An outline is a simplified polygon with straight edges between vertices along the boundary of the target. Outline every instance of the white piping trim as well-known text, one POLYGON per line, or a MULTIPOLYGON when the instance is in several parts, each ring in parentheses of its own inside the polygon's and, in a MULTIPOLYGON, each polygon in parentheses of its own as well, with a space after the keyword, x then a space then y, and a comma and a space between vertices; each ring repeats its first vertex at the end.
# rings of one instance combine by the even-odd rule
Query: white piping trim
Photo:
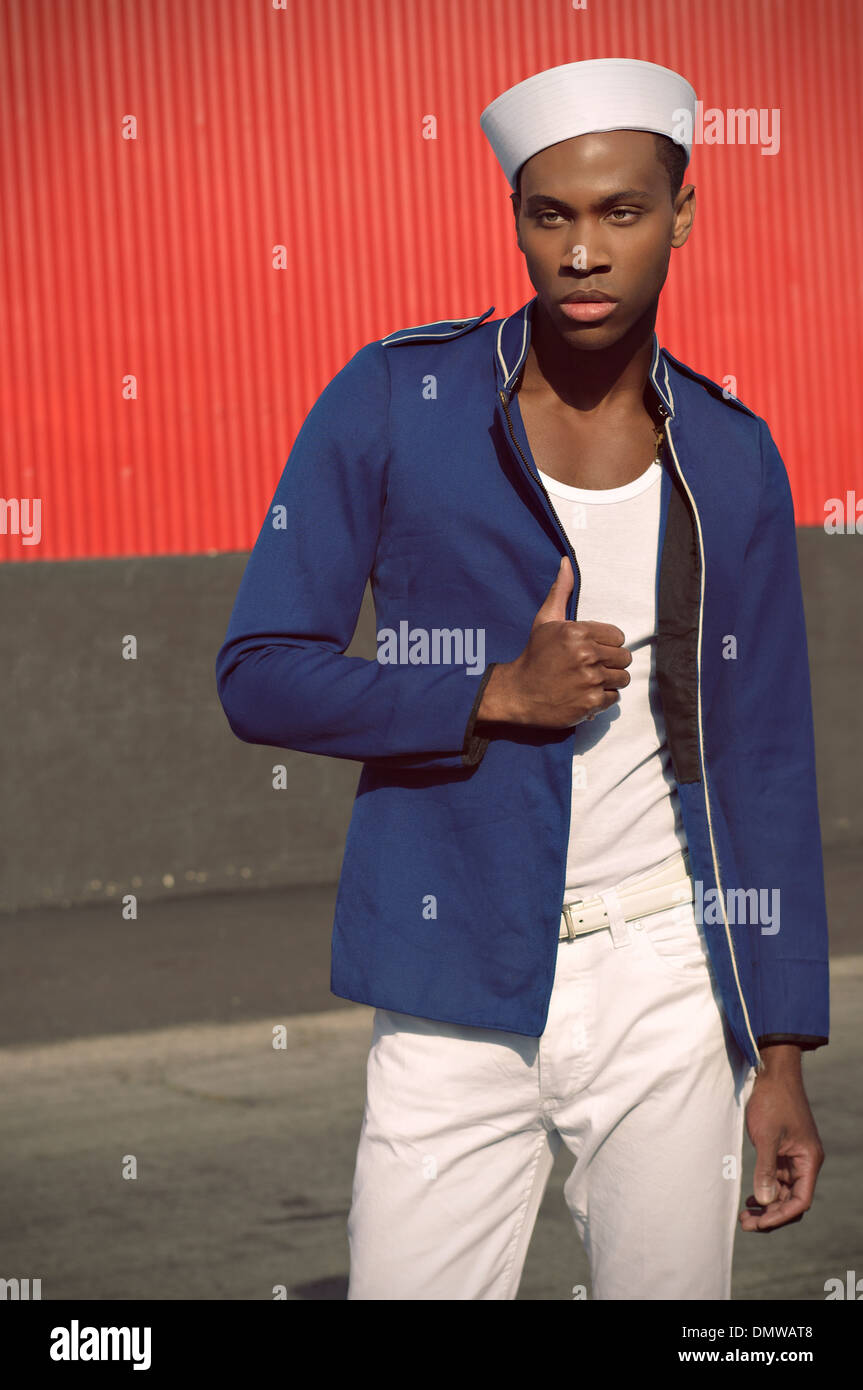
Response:
POLYGON ((515 315, 511 315, 502 321, 498 332, 497 351, 505 377, 504 389, 508 389, 510 383, 517 373, 524 358, 528 335, 528 324, 527 317, 530 306, 535 300, 531 299, 524 307, 522 311, 523 321, 523 333, 521 350, 514 369, 510 373, 502 353, 502 334, 505 326, 515 315))
POLYGON ((652 382, 660 398, 673 415, 674 411, 673 398, 668 378, 668 370, 667 363, 662 362, 665 376, 665 383, 668 395, 664 393, 662 388, 656 378, 656 371, 661 359, 658 337, 654 331, 653 339, 654 353, 649 375, 652 382))
POLYGON ((505 383, 509 375, 505 360, 502 353, 502 333, 504 325, 510 320, 508 318, 501 321, 497 336, 497 354, 501 364, 504 375, 505 383))
POLYGON ((391 342, 398 342, 410 333, 420 328, 433 327, 440 323, 447 323, 451 325, 449 333, 434 334, 430 333, 424 335, 430 337, 445 337, 452 333, 458 332, 476 319, 462 320, 449 320, 433 321, 427 325, 415 325, 406 329, 395 331, 380 341, 385 345, 391 342), (457 330, 451 326, 458 322, 462 327, 457 330), (396 336, 397 332, 401 336, 396 336))
POLYGON ((385 345, 394 342, 402 341, 409 334, 419 329, 433 328, 440 324, 450 324, 449 333, 436 334, 432 333, 425 334, 426 337, 446 337, 478 324, 492 312, 494 305, 490 307, 483 315, 467 316, 445 320, 430 321, 429 323, 410 326, 401 330, 397 330, 378 341, 385 345))
MULTIPOLYGON (((757 1061, 757 1069, 762 1069, 763 1061, 752 1028, 738 973, 736 958, 730 932, 722 889, 712 823, 703 735, 701 685, 701 662, 703 627, 703 613, 706 576, 705 553, 702 530, 698 510, 692 493, 681 469, 671 435, 670 421, 666 421, 665 429, 677 471, 689 497, 696 520, 701 558, 701 573, 697 657, 697 710, 700 758, 708 827, 714 870, 735 980, 747 1030, 757 1061)), ((669 405, 673 412, 673 395, 669 405)), ((666 384, 668 379, 666 366, 666 384)))

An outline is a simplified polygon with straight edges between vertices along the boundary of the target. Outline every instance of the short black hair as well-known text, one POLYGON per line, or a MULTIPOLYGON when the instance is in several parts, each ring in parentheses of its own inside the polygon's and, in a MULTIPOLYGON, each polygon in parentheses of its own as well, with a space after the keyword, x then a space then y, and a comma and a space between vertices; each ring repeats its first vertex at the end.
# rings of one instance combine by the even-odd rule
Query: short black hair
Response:
MULTIPOLYGON (((684 147, 669 137, 658 133, 654 133, 657 158, 667 171, 669 176, 671 199, 673 203, 682 187, 687 161, 684 147)), ((520 198, 521 171, 525 165, 521 165, 517 173, 515 191, 520 198)))
POLYGON ((687 162, 685 147, 663 134, 654 133, 657 157, 669 174, 672 203, 675 200, 682 186, 687 162))

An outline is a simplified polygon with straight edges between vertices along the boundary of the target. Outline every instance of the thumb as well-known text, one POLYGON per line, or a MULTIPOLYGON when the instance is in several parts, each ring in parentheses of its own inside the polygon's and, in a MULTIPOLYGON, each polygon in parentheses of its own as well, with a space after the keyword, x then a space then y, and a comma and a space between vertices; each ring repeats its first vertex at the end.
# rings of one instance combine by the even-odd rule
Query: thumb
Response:
POLYGON ((779 1140, 778 1134, 770 1143, 758 1149, 756 1159, 753 1187, 754 1196, 759 1204, 765 1206, 776 1199, 779 1194, 776 1171, 779 1140))
POLYGON ((572 591, 574 580, 571 564, 567 556, 563 556, 558 571, 547 596, 536 615, 533 626, 552 621, 565 621, 567 616, 567 601, 572 591))

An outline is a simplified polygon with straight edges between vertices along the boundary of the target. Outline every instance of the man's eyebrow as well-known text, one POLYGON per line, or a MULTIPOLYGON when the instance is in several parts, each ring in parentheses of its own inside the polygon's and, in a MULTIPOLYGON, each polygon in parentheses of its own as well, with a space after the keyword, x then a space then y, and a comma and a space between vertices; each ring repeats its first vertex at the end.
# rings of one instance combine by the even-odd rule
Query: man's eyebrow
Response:
MULTIPOLYGON (((608 209, 621 200, 634 198, 651 199, 653 195, 646 191, 633 189, 624 189, 608 195, 592 205, 592 210, 601 212, 608 209)), ((551 205, 567 212, 575 211, 568 203, 561 199, 553 196, 538 193, 530 196, 526 201, 525 210, 531 212, 541 205, 551 205)))

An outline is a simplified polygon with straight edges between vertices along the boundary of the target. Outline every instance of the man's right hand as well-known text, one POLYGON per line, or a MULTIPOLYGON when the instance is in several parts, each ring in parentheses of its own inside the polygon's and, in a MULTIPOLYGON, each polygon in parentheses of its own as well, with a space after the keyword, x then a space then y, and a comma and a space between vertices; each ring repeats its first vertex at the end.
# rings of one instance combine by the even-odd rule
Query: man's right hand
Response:
POLYGON ((591 621, 566 621, 567 602, 575 580, 569 558, 564 555, 556 578, 535 618, 526 648, 513 662, 496 664, 487 684, 477 720, 535 725, 554 728, 571 727, 620 701, 619 689, 629 685, 631 678, 625 668, 631 664, 632 655, 624 646, 624 633, 613 624, 591 621))

